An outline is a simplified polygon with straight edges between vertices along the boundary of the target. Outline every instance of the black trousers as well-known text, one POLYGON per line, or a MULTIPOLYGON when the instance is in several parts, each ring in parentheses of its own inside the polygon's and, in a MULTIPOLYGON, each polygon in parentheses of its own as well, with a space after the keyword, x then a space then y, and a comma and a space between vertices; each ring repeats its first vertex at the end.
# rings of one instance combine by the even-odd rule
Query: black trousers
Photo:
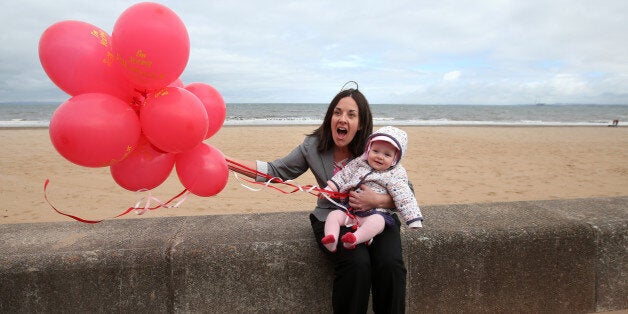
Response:
MULTIPOLYGON (((314 215, 310 214, 310 218, 314 234, 320 247, 332 259, 334 266, 334 277, 332 299, 334 313, 367 313, 369 297, 372 288, 373 304, 374 313, 405 313, 406 283, 406 270, 403 260, 400 233, 400 220, 394 214, 395 226, 386 226, 383 232, 375 237, 372 245, 361 244, 352 250, 345 249, 339 240, 336 253, 331 253, 319 242, 324 236, 324 222, 319 221, 314 215)), ((341 227, 340 236, 352 229, 345 227, 341 227)))

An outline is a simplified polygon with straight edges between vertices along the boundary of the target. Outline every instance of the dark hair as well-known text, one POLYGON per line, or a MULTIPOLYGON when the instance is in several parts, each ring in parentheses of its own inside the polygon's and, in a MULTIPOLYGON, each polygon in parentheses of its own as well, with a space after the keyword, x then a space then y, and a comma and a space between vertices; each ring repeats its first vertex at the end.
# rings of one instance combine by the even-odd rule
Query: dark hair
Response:
POLYGON ((363 153, 367 139, 371 134, 373 129, 372 114, 366 97, 357 89, 352 89, 341 90, 332 100, 328 107, 322 124, 316 129, 310 135, 319 137, 318 151, 322 153, 333 148, 335 144, 333 140, 331 126, 331 121, 335 108, 341 99, 346 97, 350 97, 357 103, 359 115, 359 122, 360 130, 358 130, 354 138, 349 145, 349 150, 354 157, 359 156, 363 153))

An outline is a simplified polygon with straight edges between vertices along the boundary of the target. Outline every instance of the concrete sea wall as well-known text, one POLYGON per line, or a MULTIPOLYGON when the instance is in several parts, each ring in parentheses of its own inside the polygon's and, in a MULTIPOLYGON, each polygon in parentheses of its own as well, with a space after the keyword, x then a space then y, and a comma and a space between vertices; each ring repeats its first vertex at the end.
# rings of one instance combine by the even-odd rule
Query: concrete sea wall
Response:
MULTIPOLYGON (((332 265, 314 243, 307 212, 285 213, 129 219, 113 220, 94 225, 71 222, 0 225, 0 312, 200 312, 223 313, 275 312, 330 313, 332 265)), ((628 309, 628 293, 626 253, 628 246, 628 196, 621 197, 522 202, 426 206, 422 209, 426 219, 423 229, 416 231, 402 227, 404 254, 408 270, 407 313, 468 312, 553 312, 582 313, 628 309)))

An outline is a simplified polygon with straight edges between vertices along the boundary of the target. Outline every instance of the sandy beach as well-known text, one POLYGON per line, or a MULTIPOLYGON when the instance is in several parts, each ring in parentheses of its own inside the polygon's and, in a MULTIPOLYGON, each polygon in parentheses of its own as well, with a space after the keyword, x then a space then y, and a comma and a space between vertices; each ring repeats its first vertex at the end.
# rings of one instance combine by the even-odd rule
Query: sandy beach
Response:
MULTIPOLYGON (((414 186, 420 205, 426 205, 576 198, 628 195, 628 127, 513 127, 401 126, 409 135, 409 151, 402 161, 414 186)), ((66 160, 56 152, 49 139, 48 128, 16 129, 0 129, 0 145, 4 148, 0 160, 0 224, 73 220, 54 212, 44 198, 43 183, 49 178, 48 196, 51 203, 60 210, 87 219, 110 219, 150 194, 128 191, 118 186, 112 179, 108 168, 89 168, 76 165, 66 160)), ((178 208, 160 208, 141 215, 131 213, 119 219, 138 219, 161 216, 179 216, 291 211, 306 211, 312 209, 315 200, 313 195, 301 192, 285 195, 270 189, 252 191, 242 186, 240 181, 231 174, 227 186, 220 194, 210 197, 189 196, 178 208)), ((312 130, 314 126, 225 126, 207 142, 233 158, 271 160, 284 155, 301 142, 304 135, 312 130)), ((149 193, 163 202, 184 190, 173 171, 166 182, 149 193)), ((317 184, 309 172, 296 180, 300 185, 317 184)))

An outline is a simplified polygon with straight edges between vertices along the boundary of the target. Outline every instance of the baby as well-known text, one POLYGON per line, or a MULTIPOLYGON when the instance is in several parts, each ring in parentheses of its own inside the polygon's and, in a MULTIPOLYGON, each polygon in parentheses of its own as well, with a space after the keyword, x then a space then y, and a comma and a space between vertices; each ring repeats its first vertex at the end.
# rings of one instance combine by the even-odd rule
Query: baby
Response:
MULTIPOLYGON (((344 168, 334 175, 328 183, 327 190, 343 193, 360 187, 363 183, 379 193, 392 195, 395 206, 395 211, 399 211, 410 228, 421 228, 423 218, 416 199, 409 185, 406 171, 399 162, 406 150, 408 141, 406 132, 396 127, 387 126, 381 128, 370 136, 367 141, 364 154, 348 163, 344 168)), ((325 225, 325 235, 321 242, 331 253, 336 251, 340 225, 358 226, 355 232, 349 232, 343 235, 341 239, 345 248, 352 249, 358 244, 365 242, 371 243, 374 236, 382 232, 386 225, 392 226, 394 221, 391 211, 383 208, 377 208, 361 212, 346 210, 334 210, 328 215, 325 225)))

